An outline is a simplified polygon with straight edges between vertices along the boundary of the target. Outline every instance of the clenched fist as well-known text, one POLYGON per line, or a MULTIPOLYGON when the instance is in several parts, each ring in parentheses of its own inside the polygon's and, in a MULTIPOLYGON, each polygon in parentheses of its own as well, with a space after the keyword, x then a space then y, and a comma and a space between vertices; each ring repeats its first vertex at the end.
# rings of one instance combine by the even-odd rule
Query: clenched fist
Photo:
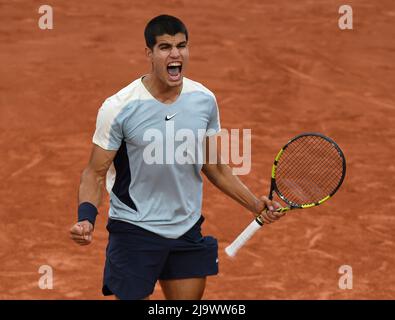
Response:
POLYGON ((70 233, 71 239, 81 246, 90 244, 92 240, 93 230, 93 226, 89 221, 85 220, 77 223, 70 229, 70 233))

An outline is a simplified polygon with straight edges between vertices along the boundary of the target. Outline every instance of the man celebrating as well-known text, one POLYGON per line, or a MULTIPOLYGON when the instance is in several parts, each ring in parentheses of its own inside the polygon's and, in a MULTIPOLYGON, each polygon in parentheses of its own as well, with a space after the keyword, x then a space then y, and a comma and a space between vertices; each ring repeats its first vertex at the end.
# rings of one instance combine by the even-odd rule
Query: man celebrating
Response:
POLYGON ((115 294, 118 299, 148 299, 158 280, 167 299, 202 299, 207 276, 218 274, 218 247, 216 238, 201 235, 201 225, 204 219, 201 214, 202 194, 201 170, 215 186, 245 207, 256 216, 260 215, 265 223, 272 223, 282 215, 274 210, 280 205, 262 196, 259 200, 232 172, 231 168, 220 161, 213 163, 207 161, 211 153, 209 140, 220 131, 219 112, 214 94, 202 85, 184 77, 189 60, 188 37, 187 29, 179 19, 164 14, 151 20, 145 28, 146 54, 152 66, 150 73, 136 80, 105 101, 99 111, 89 164, 82 173, 79 193, 78 222, 71 229, 71 238, 81 246, 91 243, 95 220, 107 172, 113 162, 116 174, 110 195, 110 208, 107 229, 109 233, 103 284, 103 295, 115 294), (205 161, 197 161, 196 156, 201 148, 205 148, 205 161), (152 139, 156 139, 157 148, 147 151, 152 139), (168 136, 175 137, 170 145, 168 136), (180 136, 187 137, 186 141, 180 136))

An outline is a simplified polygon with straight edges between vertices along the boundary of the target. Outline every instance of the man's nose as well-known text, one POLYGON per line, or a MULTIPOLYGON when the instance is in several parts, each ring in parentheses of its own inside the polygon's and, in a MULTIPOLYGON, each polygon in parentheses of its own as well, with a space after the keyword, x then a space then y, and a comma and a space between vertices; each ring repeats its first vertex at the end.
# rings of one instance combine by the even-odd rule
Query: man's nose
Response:
POLYGON ((172 48, 170 52, 170 57, 175 58, 179 57, 180 55, 179 49, 176 47, 172 47, 172 48))

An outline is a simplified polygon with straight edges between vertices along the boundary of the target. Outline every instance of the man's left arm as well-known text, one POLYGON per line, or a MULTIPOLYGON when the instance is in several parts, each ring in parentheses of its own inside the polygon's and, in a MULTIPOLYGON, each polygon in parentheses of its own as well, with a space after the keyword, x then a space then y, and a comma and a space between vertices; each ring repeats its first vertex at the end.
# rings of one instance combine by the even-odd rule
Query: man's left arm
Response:
POLYGON ((210 139, 216 139, 212 136, 206 138, 206 158, 202 170, 209 180, 212 183, 219 189, 254 214, 254 218, 260 215, 265 223, 271 223, 279 219, 285 213, 281 213, 274 211, 280 207, 280 204, 274 201, 269 200, 265 195, 259 198, 255 196, 241 180, 235 175, 233 175, 232 170, 228 165, 222 162, 220 152, 215 148, 212 147, 216 145, 213 141, 210 144, 210 139), (209 163, 209 158, 210 152, 217 152, 217 163, 209 163))

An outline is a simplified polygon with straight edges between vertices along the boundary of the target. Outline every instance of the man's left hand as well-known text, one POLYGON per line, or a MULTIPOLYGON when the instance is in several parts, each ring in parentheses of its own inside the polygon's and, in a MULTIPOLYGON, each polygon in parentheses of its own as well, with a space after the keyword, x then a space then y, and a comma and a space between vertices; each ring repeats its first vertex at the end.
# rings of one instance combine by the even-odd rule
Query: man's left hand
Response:
POLYGON ((273 223, 286 214, 286 212, 282 212, 275 211, 280 208, 281 208, 281 206, 278 202, 271 200, 269 200, 267 196, 262 196, 257 202, 256 206, 255 217, 260 216, 263 222, 267 224, 273 223))

